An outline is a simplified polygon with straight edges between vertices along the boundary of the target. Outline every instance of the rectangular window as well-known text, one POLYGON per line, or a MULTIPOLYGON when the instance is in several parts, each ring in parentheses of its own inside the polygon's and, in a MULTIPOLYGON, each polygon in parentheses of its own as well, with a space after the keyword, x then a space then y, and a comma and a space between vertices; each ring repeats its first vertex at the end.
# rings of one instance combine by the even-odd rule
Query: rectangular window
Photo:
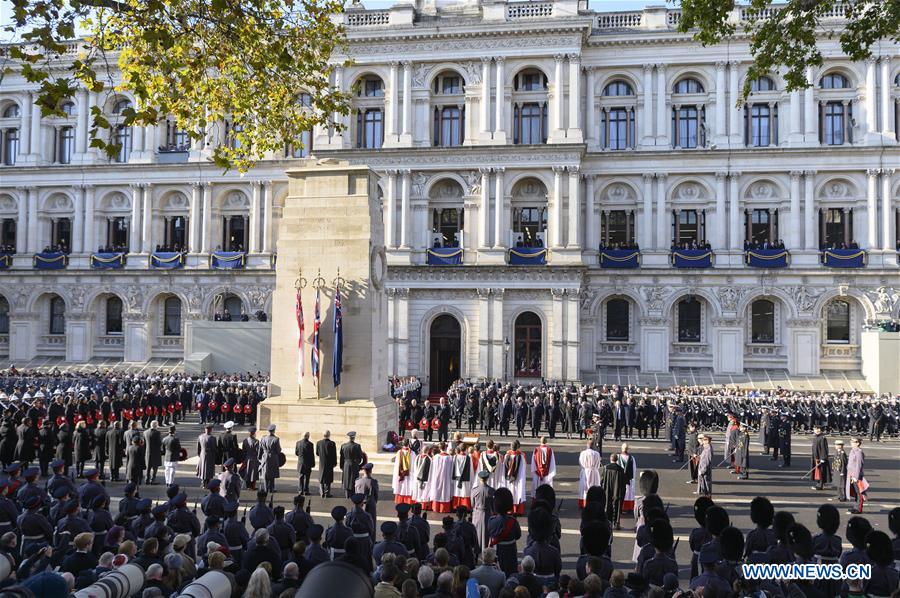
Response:
POLYGON ((602 214, 602 237, 604 245, 609 246, 624 245, 632 242, 633 236, 633 219, 629 211, 621 210, 614 210, 602 214))
POLYGON ((609 124, 607 149, 614 150, 623 150, 629 148, 631 139, 633 139, 630 130, 631 126, 629 110, 622 108, 616 108, 608 111, 608 118, 609 124))
POLYGON ((848 217, 843 208, 828 208, 825 213, 825 242, 827 246, 834 247, 838 247, 848 242, 845 233, 845 219, 848 217))
POLYGON ((381 109, 370 109, 359 111, 357 117, 357 144, 360 149, 377 149, 382 147, 384 131, 383 130, 383 113, 381 109))
POLYGON ((463 228, 463 210, 455 208, 445 208, 433 210, 433 221, 432 232, 441 234, 443 247, 459 247, 459 233, 463 228))
POLYGON ((4 136, 3 145, 3 164, 9 166, 15 166, 19 148, 19 134, 18 129, 12 129, 7 129, 4 136))
POLYGON ((684 106, 673 110, 673 132, 674 146, 681 148, 695 148, 701 144, 700 127, 700 113, 696 106, 684 106))
POLYGON ((57 162, 60 164, 70 164, 71 162, 74 151, 74 143, 75 139, 73 127, 62 127, 58 133, 58 149, 57 162))
POLYGON ((128 244, 128 220, 124 217, 116 217, 111 220, 108 243, 115 250, 127 248, 128 244))
POLYGON ((765 209, 754 209, 750 215, 751 220, 750 225, 751 236, 750 241, 753 243, 763 243, 771 241, 770 236, 770 220, 771 216, 769 210, 765 209))
POLYGON ((676 237, 679 244, 700 242, 700 224, 697 210, 680 210, 677 216, 677 223, 678 229, 676 237))
POLYGON ((115 161, 121 163, 125 163, 129 161, 132 148, 132 131, 130 126, 120 125, 115 129, 114 142, 118 149, 115 157, 115 161))
POLYGON ((514 232, 523 234, 523 245, 529 247, 534 247, 543 246, 539 240, 538 235, 546 230, 546 209, 535 207, 525 207, 513 209, 513 230, 514 232))
POLYGON ((844 105, 840 102, 828 102, 824 108, 823 127, 824 125, 824 143, 828 145, 842 145, 844 142, 844 129, 846 125, 844 121, 844 105))
POLYGON ((750 117, 751 121, 750 125, 751 145, 754 147, 765 147, 771 145, 772 141, 772 124, 771 111, 769 105, 759 104, 753 104, 750 109, 750 117))
POLYGON ((287 144, 285 150, 285 157, 298 158, 306 158, 310 156, 313 140, 311 131, 307 130, 301 133, 301 145, 287 144))
POLYGON ((540 104, 536 103, 528 103, 522 105, 520 109, 520 144, 536 144, 543 143, 543 111, 540 104))
POLYGON ((454 106, 447 106, 440 108, 435 108, 435 132, 434 145, 448 147, 458 146, 462 144, 463 140, 463 118, 464 110, 454 106))

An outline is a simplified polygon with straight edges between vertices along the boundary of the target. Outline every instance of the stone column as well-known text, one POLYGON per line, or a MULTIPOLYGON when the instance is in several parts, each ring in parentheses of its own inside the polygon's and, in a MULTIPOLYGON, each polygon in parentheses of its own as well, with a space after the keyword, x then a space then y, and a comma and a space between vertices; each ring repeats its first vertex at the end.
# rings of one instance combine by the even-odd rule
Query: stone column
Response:
POLYGON ((198 181, 191 183, 191 195, 189 207, 189 232, 188 251, 191 253, 199 253, 201 249, 200 246, 200 228, 202 220, 200 214, 200 200, 201 185, 198 181))
POLYGON ((569 176, 568 220, 568 237, 567 248, 581 250, 580 230, 581 218, 580 188, 579 190, 580 175, 578 166, 568 166, 569 176))
POLYGON ((804 186, 804 244, 806 250, 816 250, 818 245, 815 231, 817 226, 818 214, 815 203, 814 190, 814 178, 817 171, 808 170, 803 172, 805 177, 804 186))
MULTIPOLYGON (((864 91, 865 123, 865 128, 864 135, 869 136, 878 133, 876 99, 877 94, 876 83, 876 66, 878 59, 875 55, 866 60, 865 93, 864 91)), ((870 247, 875 247, 874 242, 870 238, 870 247)), ((885 80, 882 85, 888 84, 885 80)))
POLYGON ((82 156, 87 152, 89 133, 89 113, 90 109, 89 102, 89 91, 86 89, 79 89, 78 94, 78 116, 76 130, 76 152, 82 156))
POLYGON ((669 146, 668 131, 668 123, 667 104, 666 100, 667 94, 666 71, 666 65, 661 63, 656 65, 657 71, 657 91, 656 114, 657 121, 656 130, 656 145, 661 146, 669 146))
POLYGON ((36 99, 35 94, 31 94, 32 99, 31 108, 32 113, 30 122, 31 126, 30 134, 31 150, 29 153, 33 156, 34 161, 39 162, 44 159, 41 130, 42 130, 41 117, 41 112, 40 107, 33 101, 36 99))
POLYGON ((401 207, 400 230, 400 245, 401 249, 410 249, 409 242, 410 195, 410 170, 402 170, 401 187, 401 207))
POLYGON ((599 224, 597 216, 597 206, 595 188, 595 176, 591 174, 585 174, 586 189, 585 193, 586 197, 586 216, 585 220, 586 232, 586 249, 590 251, 598 251, 599 247, 599 224))
POLYGON ((203 208, 202 221, 202 252, 207 254, 211 252, 212 248, 212 226, 213 222, 212 205, 212 186, 208 182, 203 184, 203 197, 202 204, 203 208))
POLYGON ((550 245, 555 249, 561 248, 562 244, 562 206, 563 202, 562 191, 562 180, 565 167, 561 166, 554 166, 552 169, 554 173, 553 202, 551 213, 551 218, 550 231, 551 241, 550 245))
POLYGON ((801 216, 800 183, 800 178, 802 175, 802 171, 790 171, 790 230, 787 236, 788 242, 788 249, 793 250, 803 249, 802 234, 801 216))
POLYGON ((882 169, 882 244, 881 246, 884 251, 890 251, 895 249, 896 234, 893 228, 895 220, 895 212, 892 208, 891 193, 891 188, 892 178, 897 169, 882 169))
POLYGON ((143 190, 144 198, 142 226, 143 236, 143 253, 149 253, 153 250, 152 227, 152 215, 153 193, 152 186, 144 182, 141 186, 143 190))
POLYGON ((732 60, 729 64, 729 97, 727 107, 729 118, 729 141, 732 146, 740 146, 742 143, 742 133, 741 122, 742 108, 738 108, 736 102, 739 95, 738 81, 739 81, 738 72, 740 63, 732 60))
POLYGON ((396 117, 398 102, 398 71, 399 63, 393 60, 390 64, 388 87, 385 99, 385 145, 396 144, 396 117))
POLYGON ((640 246, 642 250, 649 250, 654 247, 653 242, 653 185, 654 173, 646 172, 642 174, 643 183, 642 202, 643 204, 641 217, 640 236, 640 246))
POLYGON ((566 355, 564 375, 564 379, 569 380, 580 380, 579 369, 580 329, 580 299, 577 289, 567 289, 566 294, 566 340, 565 349, 566 355))
POLYGON ((894 140, 894 125, 895 102, 891 98, 892 81, 890 80, 891 64, 891 55, 885 55, 880 58, 881 64, 881 109, 882 113, 881 122, 881 130, 883 138, 887 140, 894 140))
POLYGON ((22 158, 25 158, 32 153, 31 130, 31 123, 33 112, 32 107, 33 101, 31 92, 25 92, 23 95, 22 109, 21 113, 22 117, 21 137, 20 141, 22 158))
POLYGON ((564 106, 564 94, 563 63, 566 56, 557 54, 554 58, 555 62, 553 85, 553 99, 552 106, 550 110, 550 121, 551 127, 550 136, 555 138, 564 137, 564 118, 563 114, 564 106))
POLYGON ((559 288, 551 288, 552 307, 548 333, 545 338, 550 339, 548 349, 545 355, 542 375, 552 379, 561 380, 565 378, 565 361, 566 357, 565 350, 566 335, 565 316, 565 289, 559 288))
POLYGON ((388 170, 386 206, 384 219, 385 227, 385 244, 387 248, 394 248, 396 244, 394 232, 395 232, 396 196, 397 170, 388 170))
POLYGON ((490 320, 490 289, 486 288, 476 288, 478 307, 478 334, 477 338, 478 354, 478 362, 472 370, 471 375, 478 376, 487 377, 489 373, 488 368, 490 357, 490 337, 491 333, 490 320))
POLYGON ((81 185, 85 195, 84 204, 83 240, 84 252, 89 253, 93 252, 96 246, 95 219, 95 187, 92 185, 81 185))
POLYGON ((397 318, 398 302, 396 298, 396 289, 392 288, 385 288, 385 292, 387 299, 387 370, 390 375, 394 376, 401 375, 397 370, 397 318))
POLYGON ((584 136, 581 127, 581 67, 580 56, 573 54, 569 54, 569 118, 567 136, 568 141, 574 143, 581 143, 584 136))
POLYGON ((740 233, 741 228, 740 213, 740 200, 738 188, 738 183, 741 172, 729 172, 730 218, 730 239, 729 248, 734 251, 742 249, 742 237, 740 233))
POLYGON ((398 288, 396 292, 398 307, 397 326, 398 326, 397 349, 397 367, 398 371, 409 372, 409 288, 398 288))
POLYGON ((402 127, 402 137, 401 142, 408 145, 412 145, 412 123, 413 117, 412 94, 412 63, 409 61, 403 61, 403 96, 402 127))
MULTIPOLYGON (((343 67, 340 65, 335 65, 334 70, 334 87, 337 92, 343 91, 343 67)), ((343 143, 343 138, 346 132, 347 131, 338 132, 335 127, 333 134, 335 138, 330 141, 337 142, 338 147, 342 147, 343 143)), ((336 125, 340 125, 344 123, 345 116, 336 110, 332 116, 332 122, 336 125)))
POLYGON ((878 202, 877 192, 879 171, 878 169, 867 169, 867 201, 866 205, 867 213, 867 237, 861 244, 862 248, 867 249, 874 249, 878 247, 878 229, 877 224, 878 202))
POLYGON ((806 76, 809 87, 805 88, 804 107, 804 136, 806 144, 811 145, 818 145, 818 136, 817 131, 818 121, 816 113, 815 91, 813 67, 807 67, 806 72, 806 76))
POLYGON ((260 249, 260 237, 261 185, 260 181, 251 181, 251 202, 249 218, 249 253, 259 253, 260 249))
POLYGON ((274 253, 273 240, 274 200, 272 182, 270 179, 262 182, 263 187, 264 205, 265 206, 263 218, 263 232, 262 251, 265 253, 274 253))
POLYGON ((595 97, 595 70, 593 66, 585 66, 586 78, 586 95, 585 118, 585 128, 584 137, 588 145, 595 145, 597 142, 597 135, 595 97))
POLYGON ((129 184, 131 192, 131 220, 129 228, 129 252, 133 254, 141 253, 141 216, 142 212, 141 203, 141 188, 139 184, 129 184))
POLYGON ((491 58, 483 55, 482 59, 482 79, 480 105, 480 130, 481 137, 485 139, 489 137, 490 129, 490 86, 491 58))
POLYGON ((641 144, 647 146, 655 145, 653 130, 654 115, 653 110, 653 64, 643 64, 643 112, 641 116, 639 124, 642 131, 642 139, 641 144))
POLYGON ((670 240, 668 231, 669 227, 669 215, 666 208, 666 183, 667 173, 656 173, 657 185, 657 212, 656 221, 657 225, 656 242, 656 249, 662 251, 668 249, 670 240))
MULTIPOLYGON (((491 354, 492 376, 501 379, 508 375, 509 371, 508 366, 505 362, 505 349, 504 344, 506 337, 504 333, 503 304, 504 288, 492 288, 491 293, 491 354)), ((465 353, 465 346, 463 350, 465 353)))
POLYGON ((802 110, 801 101, 801 90, 794 90, 790 92, 790 119, 789 142, 793 146, 803 141, 803 132, 801 128, 801 114, 802 110))
POLYGON ((495 169, 495 194, 494 217, 494 241, 493 245, 494 249, 504 249, 505 209, 505 200, 504 177, 505 168, 499 167, 495 169))
POLYGON ((716 111, 715 118, 715 129, 713 137, 716 144, 722 144, 727 139, 726 120, 726 100, 725 73, 727 62, 720 61, 715 64, 716 75, 715 92, 716 111))
POLYGON ((84 253, 85 249, 84 240, 84 195, 83 190, 80 186, 76 188, 74 206, 74 216, 72 226, 72 238, 71 249, 74 254, 84 253))
POLYGON ((715 221, 716 225, 716 229, 714 237, 714 250, 723 250, 727 248, 726 237, 727 222, 726 207, 726 181, 727 173, 718 171, 715 175, 716 181, 716 216, 715 221))
POLYGON ((18 194, 17 203, 17 213, 18 219, 16 231, 16 250, 17 254, 25 254, 29 249, 28 243, 30 226, 29 217, 29 207, 33 200, 31 198, 31 188, 27 187, 17 187, 18 194))
POLYGON ((505 100, 505 92, 504 57, 495 57, 496 71, 496 83, 495 120, 493 140, 496 144, 506 143, 506 124, 504 120, 505 100))
POLYGON ((38 210, 39 194, 35 187, 25 187, 25 200, 28 210, 27 228, 28 232, 27 237, 28 253, 36 253, 41 250, 40 243, 40 235, 38 217, 38 210))
POLYGON ((490 191, 490 168, 483 167, 478 169, 481 175, 481 201, 479 207, 478 219, 479 225, 478 234, 479 238, 478 245, 479 249, 486 249, 490 247, 489 238, 490 191))

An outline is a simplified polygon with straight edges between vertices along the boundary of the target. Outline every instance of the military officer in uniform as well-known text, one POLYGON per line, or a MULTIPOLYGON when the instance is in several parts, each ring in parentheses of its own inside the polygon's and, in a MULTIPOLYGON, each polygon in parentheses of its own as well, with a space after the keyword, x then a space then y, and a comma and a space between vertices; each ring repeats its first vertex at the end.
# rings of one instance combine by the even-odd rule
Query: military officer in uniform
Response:
POLYGON ((471 494, 472 508, 472 522, 476 529, 479 544, 482 551, 488 547, 490 538, 487 529, 487 524, 493 512, 494 489, 488 485, 488 480, 492 474, 486 470, 482 470, 478 472, 479 482, 473 490, 471 494))
POLYGON ((349 440, 341 446, 340 453, 340 467, 342 470, 342 485, 348 498, 355 494, 355 484, 363 459, 363 454, 360 445, 355 442, 356 432, 352 431, 347 434, 349 440))
POLYGON ((379 497, 379 486, 377 480, 372 477, 373 463, 367 463, 364 467, 355 483, 355 492, 365 496, 365 510, 372 517, 373 525, 377 525, 377 505, 379 497))
POLYGON ((263 490, 270 494, 274 494, 276 490, 275 485, 275 479, 279 477, 280 462, 282 451, 279 438, 275 435, 276 425, 272 423, 267 427, 268 435, 262 438, 259 443, 259 465, 260 477, 263 481, 264 485, 263 490))
POLYGON ((176 468, 181 456, 181 447, 180 440, 176 435, 176 428, 173 424, 169 429, 168 435, 162 440, 162 444, 165 482, 168 487, 175 483, 176 468))
POLYGON ((783 459, 783 463, 779 467, 785 468, 790 467, 791 455, 791 423, 789 418, 789 414, 785 412, 786 413, 782 413, 782 421, 778 430, 779 438, 779 448, 783 459))

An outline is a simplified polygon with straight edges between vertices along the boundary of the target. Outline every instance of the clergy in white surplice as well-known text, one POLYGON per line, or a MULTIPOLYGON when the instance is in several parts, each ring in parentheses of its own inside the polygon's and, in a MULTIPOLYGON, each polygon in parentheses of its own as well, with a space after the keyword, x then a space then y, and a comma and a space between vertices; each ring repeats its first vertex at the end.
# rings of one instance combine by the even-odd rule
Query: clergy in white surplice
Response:
POLYGON ((437 513, 452 513, 453 486, 453 471, 454 457, 447 452, 447 446, 445 442, 442 442, 438 453, 433 456, 432 463, 431 481, 432 499, 432 510, 437 513))
POLYGON ((626 491, 622 506, 622 512, 634 512, 636 475, 637 469, 635 458, 629 454, 629 447, 627 443, 623 443, 619 454, 618 461, 625 473, 624 479, 626 484, 626 491))
POLYGON ((526 498, 526 464, 525 455, 520 449, 520 444, 518 440, 514 440, 510 450, 506 452, 500 469, 503 477, 502 486, 506 488, 511 492, 513 500, 513 505, 512 514, 519 515, 524 515, 526 498))
POLYGON ((489 440, 485 451, 480 453, 478 471, 486 471, 490 474, 488 480, 487 484, 496 490, 504 485, 503 462, 503 456, 500 452, 495 450, 495 445, 493 440, 489 440))
POLYGON ((414 466, 413 472, 414 478, 414 485, 412 495, 412 499, 414 503, 421 504, 424 510, 430 510, 432 501, 431 483, 432 453, 431 447, 427 447, 413 460, 414 466))
POLYGON ((540 440, 540 445, 536 447, 533 452, 531 465, 532 479, 532 497, 537 487, 545 484, 553 486, 553 480, 556 474, 556 468, 555 455, 552 449, 547 443, 547 437, 543 436, 540 440))
POLYGON ((454 511, 461 506, 465 507, 467 510, 471 510, 472 506, 471 496, 472 486, 472 462, 464 446, 460 445, 457 449, 456 454, 453 458, 453 494, 451 506, 454 511))
POLYGON ((579 456, 579 464, 581 468, 579 482, 579 495, 578 504, 580 508, 584 508, 586 501, 586 496, 589 489, 593 486, 600 486, 601 478, 600 469, 603 465, 600 453, 592 448, 592 440, 588 440, 586 449, 581 452, 579 456))
POLYGON ((416 454, 409 448, 409 439, 404 439, 402 447, 397 452, 395 456, 394 463, 392 481, 392 488, 394 495, 394 499, 396 504, 404 503, 409 504, 413 504, 413 491, 415 487, 415 478, 413 469, 416 459, 416 454))

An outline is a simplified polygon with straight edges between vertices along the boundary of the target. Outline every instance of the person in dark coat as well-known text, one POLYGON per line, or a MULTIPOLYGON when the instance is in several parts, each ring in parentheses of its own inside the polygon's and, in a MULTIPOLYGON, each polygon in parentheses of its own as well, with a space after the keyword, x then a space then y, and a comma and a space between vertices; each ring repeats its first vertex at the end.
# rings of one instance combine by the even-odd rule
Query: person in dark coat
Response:
POLYGON ((82 477, 86 462, 91 458, 92 452, 92 445, 91 447, 92 436, 90 430, 86 427, 86 423, 82 420, 77 424, 74 435, 74 451, 75 457, 76 477, 82 477))
POLYGON ((205 432, 198 437, 198 454, 197 477, 201 479, 202 487, 207 487, 210 481, 215 475, 216 456, 218 449, 218 442, 216 437, 212 435, 212 424, 205 424, 205 432))
POLYGON ((827 437, 823 434, 820 424, 813 427, 814 435, 812 442, 812 452, 811 456, 812 464, 811 478, 817 484, 812 488, 820 491, 825 489, 825 484, 829 482, 830 466, 827 437))
POLYGON ((107 444, 106 437, 108 433, 108 428, 106 420, 101 420, 94 432, 93 452, 93 456, 95 467, 98 471, 101 479, 105 479, 104 471, 107 459, 107 444))
POLYGON ((614 453, 610 455, 610 463, 605 466, 601 473, 601 487, 604 493, 607 519, 614 525, 616 529, 622 529, 619 522, 622 504, 625 496, 626 491, 625 470, 618 464, 619 459, 617 454, 614 453))
POLYGON ((302 439, 297 442, 295 448, 295 455, 297 456, 298 488, 298 492, 305 495, 310 495, 309 487, 312 468, 315 466, 315 459, 314 448, 309 439, 309 432, 305 432, 302 439))
POLYGON ((791 455, 791 424, 788 414, 784 413, 782 416, 782 421, 778 429, 779 439, 779 449, 782 455, 783 462, 779 467, 785 468, 790 467, 791 455))
POLYGON ((155 484, 158 469, 162 464, 162 457, 163 453, 162 444, 162 436, 158 428, 158 422, 154 420, 150 422, 150 429, 145 430, 143 434, 144 438, 145 480, 147 484, 155 484))
POLYGON ((45 419, 38 433, 38 460, 40 465, 41 475, 45 478, 48 474, 48 468, 49 464, 54 458, 57 439, 49 419, 45 419))
POLYGON ((225 430, 218 438, 218 449, 215 463, 220 464, 224 463, 227 459, 232 458, 237 462, 240 458, 240 451, 236 435, 232 431, 235 422, 229 421, 224 424, 225 430))
POLYGON ((119 471, 123 465, 123 458, 125 450, 124 437, 124 433, 121 422, 116 421, 112 427, 108 429, 106 437, 107 449, 107 456, 109 460, 110 475, 111 481, 120 481, 119 471))
POLYGON ((342 470, 342 485, 348 499, 355 494, 355 484, 363 459, 363 453, 360 445, 355 442, 356 433, 352 431, 348 433, 348 441, 341 446, 340 455, 340 467, 342 470))
POLYGON ((265 491, 269 493, 275 493, 275 480, 280 477, 280 470, 282 455, 282 451, 279 438, 275 435, 276 425, 271 423, 267 429, 268 435, 260 439, 258 452, 260 477, 263 481, 265 491))
POLYGON ((518 569, 517 542, 521 537, 521 529, 517 520, 512 516, 513 500, 511 492, 506 487, 495 490, 494 505, 496 513, 488 522, 488 534, 490 546, 496 547, 498 566, 506 576, 514 575, 518 569))
POLYGON ((162 446, 165 481, 166 485, 170 486, 175 483, 175 479, 177 464, 180 461, 182 448, 180 440, 176 434, 176 425, 171 425, 167 436, 162 439, 162 446))
POLYGON ((331 498, 331 487, 334 477, 333 469, 338 465, 336 445, 330 438, 330 431, 326 430, 322 439, 316 443, 315 454, 319 461, 319 474, 320 496, 331 498))
POLYGON ((143 480, 144 462, 142 440, 140 436, 132 438, 132 443, 126 448, 126 481, 139 485, 143 480))
POLYGON ((66 470, 72 466, 73 462, 73 453, 74 449, 73 440, 73 436, 68 423, 63 423, 60 427, 57 433, 56 459, 60 459, 65 462, 66 470))
POLYGON ((27 468, 31 461, 35 460, 35 449, 34 442, 36 438, 36 432, 32 424, 32 419, 29 417, 25 417, 20 425, 16 427, 16 432, 18 439, 15 449, 15 459, 20 462, 23 468, 27 468))
POLYGON ((750 435, 748 429, 748 424, 745 422, 741 422, 736 440, 735 453, 736 473, 738 473, 740 479, 749 479, 750 461, 750 435))
MULTIPOLYGON (((4 468, 15 460, 15 449, 17 441, 16 428, 15 422, 11 415, 3 417, 0 423, 0 462, 4 468)), ((11 413, 12 409, 7 412, 11 413)))

